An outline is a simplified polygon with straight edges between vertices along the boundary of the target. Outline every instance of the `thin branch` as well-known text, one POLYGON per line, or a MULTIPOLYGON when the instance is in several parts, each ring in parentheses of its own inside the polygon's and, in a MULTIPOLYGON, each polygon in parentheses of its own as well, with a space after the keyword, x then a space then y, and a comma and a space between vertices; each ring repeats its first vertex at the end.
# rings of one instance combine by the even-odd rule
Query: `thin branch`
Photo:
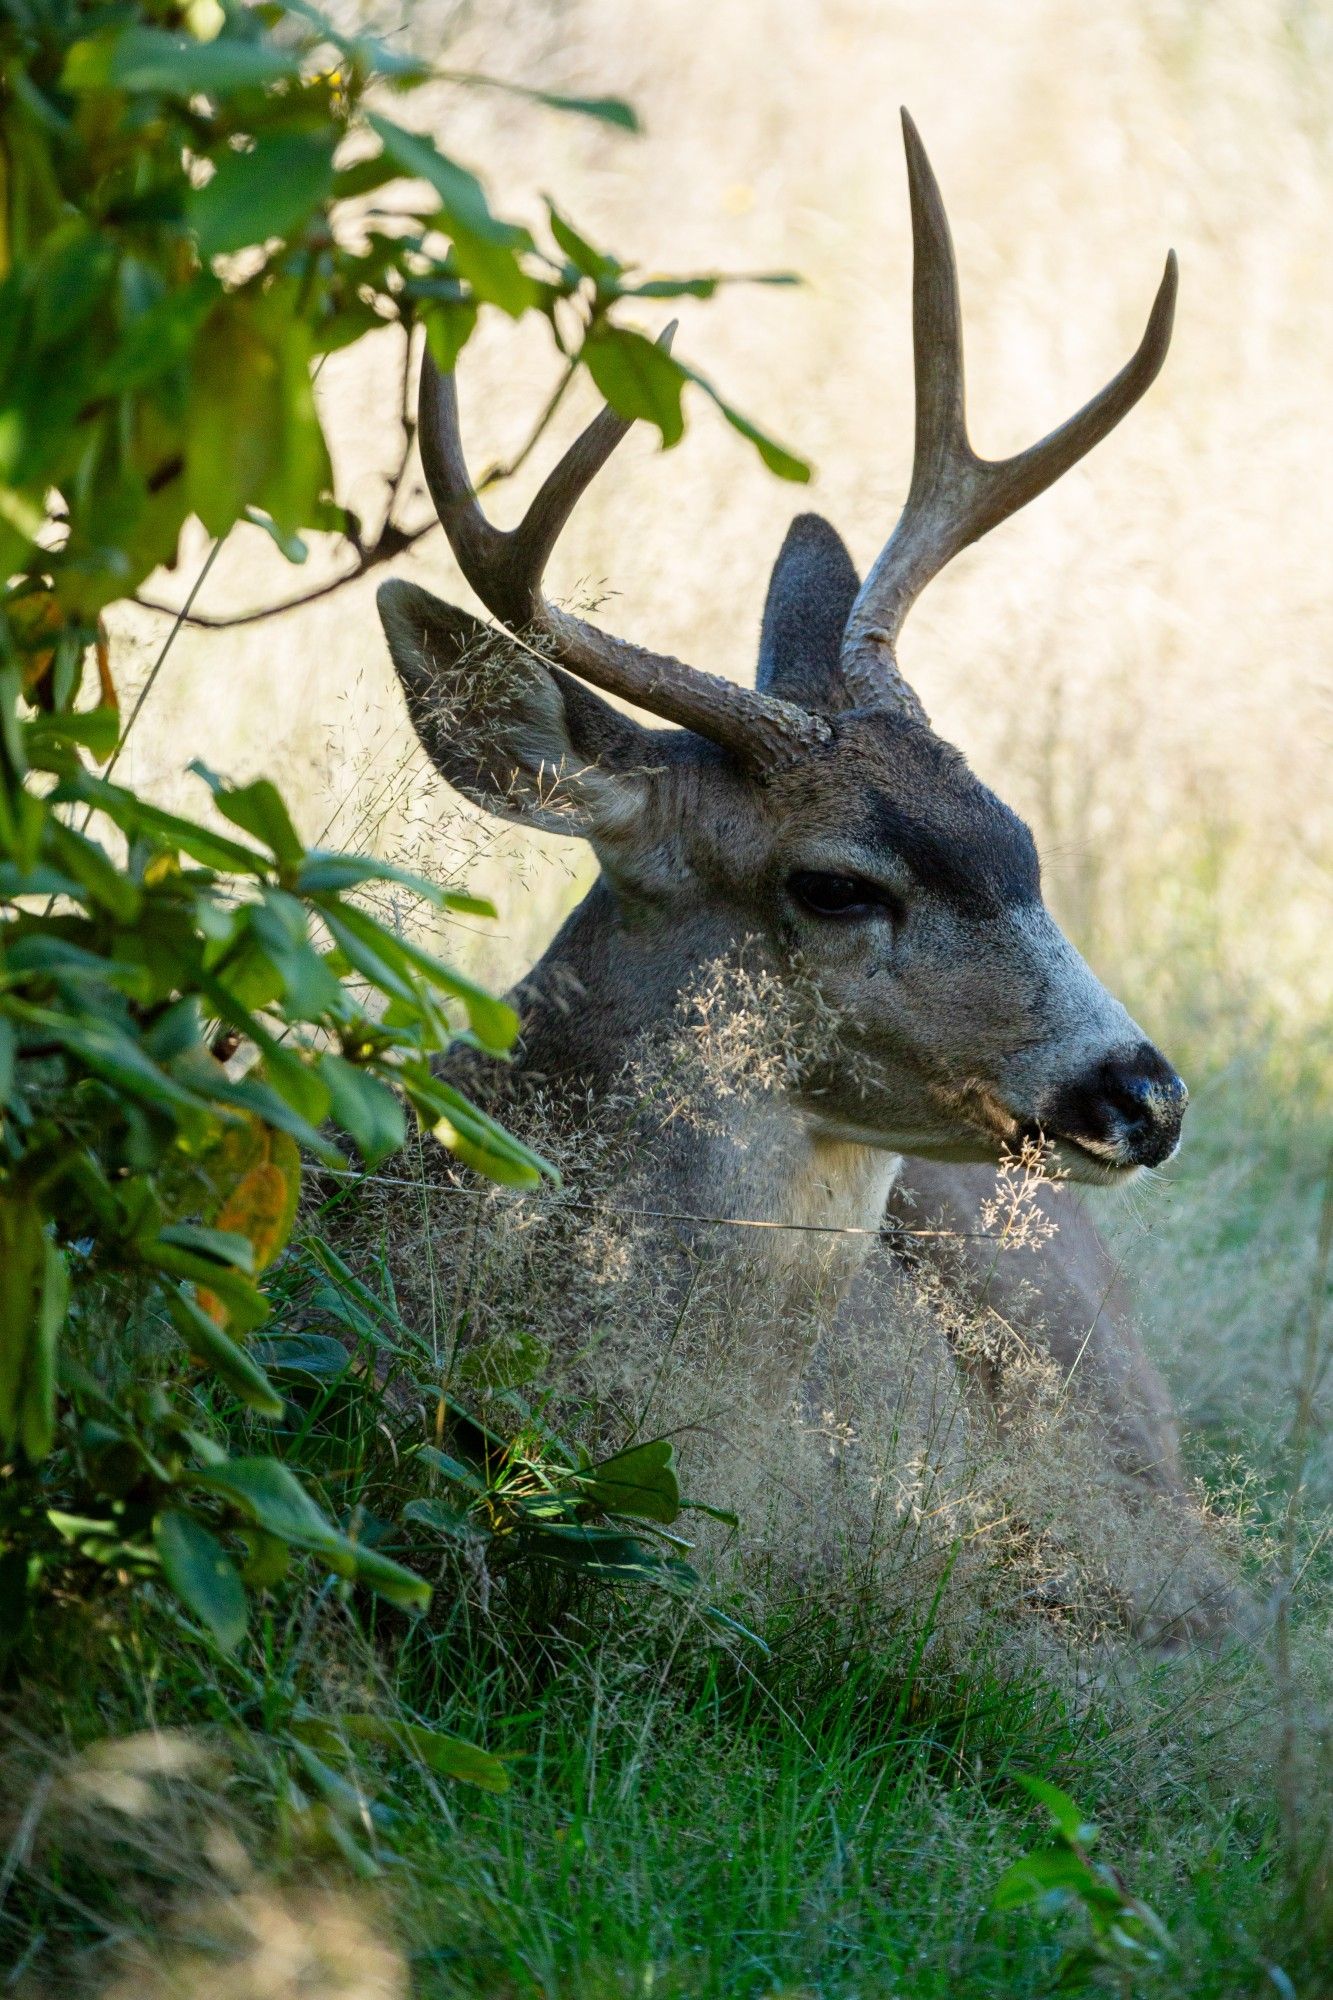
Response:
MULTIPOLYGON (((184 624, 191 621, 190 610, 222 547, 224 538, 219 536, 214 542, 180 610, 173 614, 174 623, 137 695, 114 750, 101 775, 109 779, 119 760, 132 730, 184 624)), ((86 807, 78 830, 85 833, 96 809, 91 804, 86 807)), ((48 901, 44 915, 49 917, 57 899, 53 895, 48 901)))
POLYGON ((405 334, 400 377, 399 420, 403 438, 403 446, 398 465, 388 482, 389 496, 385 511, 386 526, 392 519, 411 460, 416 430, 415 410, 411 398, 412 329, 409 325, 405 334))
POLYGON ((131 600, 140 608, 171 617, 199 629, 218 631, 247 626, 280 616, 326 598, 407 550, 438 525, 434 518, 408 531, 388 522, 373 547, 362 551, 356 565, 344 574, 311 590, 248 612, 221 616, 191 613, 187 606, 180 609, 137 595, 131 600))
POLYGON ((568 364, 556 387, 539 416, 527 439, 514 458, 507 463, 497 464, 488 469, 478 484, 476 491, 478 498, 495 485, 513 477, 524 465, 549 427, 578 369, 577 354, 568 364))
MULTIPOLYGON (((909 1228, 889 1220, 877 1227, 814 1224, 614 1205, 566 1196, 560 1206, 630 1220, 646 1219, 697 1223, 736 1229, 766 1230, 875 1239, 891 1243, 903 1238, 984 1241, 1001 1241, 1000 1237, 989 1231, 969 1232, 935 1228, 909 1228)), ((321 1167, 321 1173, 335 1179, 415 1190, 426 1184, 422 1181, 348 1168, 321 1167)), ((430 1189, 431 1195, 475 1196, 478 1190, 458 1184, 433 1183, 430 1189)))

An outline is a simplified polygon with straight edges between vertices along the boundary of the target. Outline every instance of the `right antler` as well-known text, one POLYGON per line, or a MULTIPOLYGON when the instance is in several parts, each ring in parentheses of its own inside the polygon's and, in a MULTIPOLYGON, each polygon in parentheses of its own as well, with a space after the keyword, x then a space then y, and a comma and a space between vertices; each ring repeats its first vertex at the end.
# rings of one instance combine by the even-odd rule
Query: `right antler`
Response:
POLYGON ((893 649, 906 615, 925 585, 961 550, 1046 489, 1115 427, 1153 382, 1165 358, 1171 334, 1177 285, 1176 257, 1170 252, 1142 343, 1130 361, 1106 387, 1069 420, 1031 448, 998 462, 981 459, 972 449, 966 429, 961 315, 956 265, 943 199, 914 123, 904 109, 902 117, 909 178, 914 250, 913 304, 916 416, 914 466, 908 498, 894 533, 868 575, 853 606, 843 639, 842 674, 857 700, 915 702, 898 674, 893 649))
POLYGON ((546 562, 575 504, 632 425, 609 408, 604 408, 549 473, 517 528, 500 531, 484 516, 468 474, 462 446, 454 375, 441 375, 427 349, 422 360, 418 436, 428 488, 453 552, 470 586, 493 616, 510 629, 549 641, 552 660, 588 683, 713 740, 754 770, 768 771, 792 764, 830 736, 829 723, 796 705, 735 684, 610 635, 547 601, 541 587, 546 562))

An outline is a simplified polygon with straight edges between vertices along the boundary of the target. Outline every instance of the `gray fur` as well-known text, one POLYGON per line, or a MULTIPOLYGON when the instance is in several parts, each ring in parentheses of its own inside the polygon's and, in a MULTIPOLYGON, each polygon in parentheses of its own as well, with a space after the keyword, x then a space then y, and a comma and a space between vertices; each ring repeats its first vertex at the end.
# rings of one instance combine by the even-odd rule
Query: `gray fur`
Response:
MULTIPOLYGON (((743 1246, 767 1325, 806 1323, 817 1295, 834 1342, 900 1280, 875 1236, 894 1191, 970 1228, 1001 1148, 1043 1130, 1072 1180, 1127 1179, 1152 1143, 1158 1159, 1176 1142, 1184 1089, 1045 911, 1029 833, 922 719, 898 709, 834 709, 830 745, 785 770, 758 776, 689 730, 643 730, 576 683, 411 586, 386 585, 380 596, 386 631, 421 738, 443 774, 473 801, 529 823, 590 839, 602 876, 513 996, 523 1022, 515 1072, 585 1104, 611 1095, 648 1050, 691 1032, 691 1002, 724 967, 791 1013, 803 1055, 761 1090, 732 1091, 701 1075, 683 1112, 641 1111, 634 1198, 652 1210, 867 1232, 843 1238, 776 1230, 743 1246), (793 898, 792 874, 808 869, 865 878, 901 899, 904 921, 887 909, 851 923, 812 915, 793 898), (1054 1108, 1083 1105, 1117 1067, 1142 1061, 1146 1050, 1171 1086, 1146 1090, 1139 1128, 1108 1099, 1096 1130, 1052 1128, 1054 1108)), ((1077 1374, 1076 1388, 1106 1415, 1122 1461, 1154 1487, 1180 1490, 1171 1413, 1116 1292, 1115 1273, 1090 1226, 1079 1224, 1046 1247, 1035 1292, 1011 1302, 1023 1334, 1077 1374)), ((784 548, 765 621, 764 672, 828 697, 833 609, 846 599, 850 565, 832 531, 808 521, 784 548), (803 619, 791 593, 800 588, 821 608, 803 619)), ((794 1348, 774 1393, 788 1396, 807 1359, 794 1348)), ((667 1229, 663 1257, 677 1254, 680 1228, 667 1229)))
POLYGON ((824 713, 852 705, 842 680, 840 660, 844 631, 861 583, 851 558, 836 530, 820 516, 806 512, 792 522, 773 569, 764 609, 756 683, 759 689, 824 713))

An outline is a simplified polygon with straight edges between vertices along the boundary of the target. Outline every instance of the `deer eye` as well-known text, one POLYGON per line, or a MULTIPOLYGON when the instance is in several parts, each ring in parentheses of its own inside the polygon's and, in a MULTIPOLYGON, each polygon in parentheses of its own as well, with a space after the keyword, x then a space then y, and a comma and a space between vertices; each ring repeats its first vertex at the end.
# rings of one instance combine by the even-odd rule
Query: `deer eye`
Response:
POLYGON ((831 919, 863 919, 878 914, 886 914, 896 923, 901 921, 905 913, 900 899, 878 884, 856 876, 804 870, 794 872, 788 879, 788 889, 794 900, 812 914, 831 919))

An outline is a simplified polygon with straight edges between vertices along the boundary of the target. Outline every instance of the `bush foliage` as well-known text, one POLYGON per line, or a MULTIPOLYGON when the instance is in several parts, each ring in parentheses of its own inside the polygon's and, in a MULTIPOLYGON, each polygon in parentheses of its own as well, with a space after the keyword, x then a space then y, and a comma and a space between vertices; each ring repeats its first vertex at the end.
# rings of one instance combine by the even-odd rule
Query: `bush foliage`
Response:
MULTIPOLYGON (((388 534, 367 553, 357 519, 337 503, 313 378, 323 357, 388 324, 422 330, 441 366, 452 367, 482 308, 544 317, 567 378, 582 365, 621 413, 651 419, 668 445, 681 435, 683 386, 697 381, 778 473, 799 479, 806 469, 615 311, 621 301, 712 293, 716 275, 642 281, 550 207, 548 241, 496 214, 479 179, 401 117, 398 99, 432 72, 304 5, 6 0, 0 12, 0 1321, 0 1450, 10 1457, 0 1563, 12 1630, 52 1538, 126 1577, 164 1577, 225 1647, 246 1625, 245 1583, 273 1574, 264 1551, 296 1547, 408 1607, 429 1595, 419 1578, 334 1523, 272 1448, 229 1459, 194 1412, 201 1380, 271 1420, 285 1405, 252 1337, 271 1310, 260 1281, 293 1225, 302 1153, 341 1165, 343 1140, 372 1167, 403 1142, 407 1112, 472 1169, 515 1184, 536 1182, 544 1164, 432 1071, 432 1059, 461 1035, 498 1056, 517 1030, 510 1010, 371 913, 362 892, 386 881, 441 908, 490 915, 489 907, 374 860, 308 849, 270 782, 231 783, 195 763, 216 813, 207 823, 166 812, 112 776, 123 730, 102 612, 174 558, 187 519, 221 538, 242 522, 260 526, 298 563, 309 531, 344 535, 364 567, 401 547, 388 534), (86 1331, 110 1312, 126 1332, 113 1361, 86 1331), (69 1472, 56 1508, 40 1471, 58 1444, 69 1472), (177 1345, 167 1368, 139 1360, 167 1338, 177 1345)), ((558 108, 633 128, 618 100, 549 99, 558 108)), ((563 1503, 544 1533, 588 1538, 585 1515, 563 1503)))

